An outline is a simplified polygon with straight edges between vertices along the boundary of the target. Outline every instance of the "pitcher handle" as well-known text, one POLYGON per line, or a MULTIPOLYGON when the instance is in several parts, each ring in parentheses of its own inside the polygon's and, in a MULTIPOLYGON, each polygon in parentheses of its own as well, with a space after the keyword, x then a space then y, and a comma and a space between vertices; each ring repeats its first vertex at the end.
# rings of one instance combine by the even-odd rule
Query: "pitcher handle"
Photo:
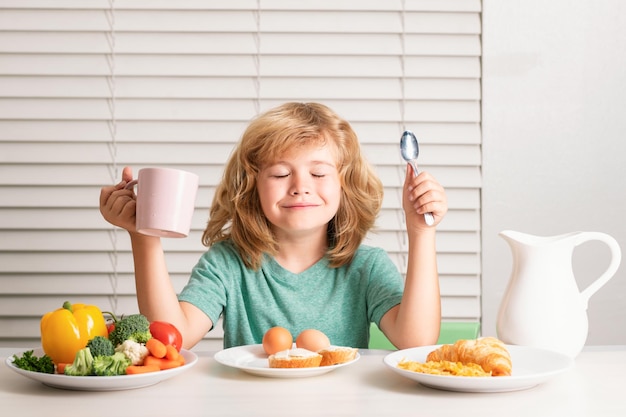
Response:
POLYGON ((576 241, 576 246, 588 241, 595 240, 603 242, 609 247, 611 254, 611 260, 606 270, 592 283, 584 290, 581 293, 582 299, 586 306, 591 296, 609 281, 615 274, 621 262, 621 250, 617 241, 612 237, 604 233, 596 232, 583 232, 576 241))

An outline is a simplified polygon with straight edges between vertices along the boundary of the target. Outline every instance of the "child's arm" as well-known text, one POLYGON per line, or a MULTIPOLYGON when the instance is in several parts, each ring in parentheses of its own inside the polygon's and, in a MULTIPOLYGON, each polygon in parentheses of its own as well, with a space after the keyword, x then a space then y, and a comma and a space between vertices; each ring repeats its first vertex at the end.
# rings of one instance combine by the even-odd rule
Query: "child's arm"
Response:
POLYGON ((135 269, 135 281, 139 310, 151 321, 163 320, 174 324, 182 334, 185 348, 189 348, 196 344, 207 332, 212 326, 211 320, 198 308, 188 303, 179 303, 169 275, 160 238, 143 235, 137 232, 135 227, 136 197, 133 190, 125 190, 126 184, 132 180, 132 170, 126 166, 123 171, 121 182, 116 185, 102 188, 100 198, 100 210, 105 220, 128 231, 130 235, 135 269))
POLYGON ((190 348, 200 341, 212 327, 212 322, 201 310, 191 304, 178 301, 177 295, 170 278, 160 238, 142 235, 133 231, 131 235, 131 241, 133 252, 137 298, 140 312, 146 316, 150 321, 165 321, 174 324, 183 336, 183 343, 185 348, 190 348))
POLYGON ((435 228, 447 211, 447 201, 444 189, 429 173, 423 172, 415 178, 408 164, 403 191, 403 207, 405 212, 409 245, 405 287, 401 304, 389 310, 381 320, 381 329, 393 344, 400 349, 423 345, 435 344, 438 338, 441 316, 440 298, 435 239, 435 228), (426 225, 423 214, 427 212, 433 213, 435 223, 431 226, 426 225))

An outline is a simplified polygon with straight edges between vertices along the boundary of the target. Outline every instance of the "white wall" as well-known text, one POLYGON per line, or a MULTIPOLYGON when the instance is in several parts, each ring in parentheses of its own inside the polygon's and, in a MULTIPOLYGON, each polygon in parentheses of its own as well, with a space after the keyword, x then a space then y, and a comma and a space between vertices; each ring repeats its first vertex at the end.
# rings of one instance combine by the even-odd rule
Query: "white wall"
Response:
MULTIPOLYGON (((502 230, 511 229, 538 235, 553 235, 577 230, 606 232, 616 238, 624 252, 626 248, 626 71, 626 2, 619 0, 483 0, 483 7, 483 238, 483 334, 494 334, 497 310, 511 272, 511 255, 507 244, 496 235, 502 230)), ((588 310, 590 325, 587 344, 626 344, 626 260, 614 278, 591 298, 588 310)), ((584 288, 606 268, 609 251, 601 244, 587 243, 574 251, 574 270, 580 288, 584 288)))

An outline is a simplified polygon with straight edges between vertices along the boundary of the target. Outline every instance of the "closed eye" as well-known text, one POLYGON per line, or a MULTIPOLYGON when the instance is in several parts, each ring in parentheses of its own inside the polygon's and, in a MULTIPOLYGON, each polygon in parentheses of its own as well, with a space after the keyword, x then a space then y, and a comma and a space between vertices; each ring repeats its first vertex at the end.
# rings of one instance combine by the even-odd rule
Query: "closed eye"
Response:
MULTIPOLYGON (((290 176, 292 174, 276 174, 271 176, 274 178, 286 178, 290 176)), ((311 176, 315 178, 323 178, 327 175, 325 174, 313 174, 312 172, 311 176)))

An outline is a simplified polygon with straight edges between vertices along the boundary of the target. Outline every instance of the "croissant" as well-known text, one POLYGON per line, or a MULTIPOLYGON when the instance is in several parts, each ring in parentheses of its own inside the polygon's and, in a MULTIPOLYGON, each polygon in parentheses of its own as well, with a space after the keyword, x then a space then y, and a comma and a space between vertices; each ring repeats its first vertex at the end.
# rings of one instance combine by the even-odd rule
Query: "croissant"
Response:
POLYGON ((512 363, 510 355, 503 342, 494 337, 485 337, 473 340, 459 340, 453 344, 444 345, 428 354, 427 361, 447 361, 460 362, 465 364, 470 363, 474 363, 479 365, 487 372, 491 372, 493 376, 506 376, 511 375, 512 363))

